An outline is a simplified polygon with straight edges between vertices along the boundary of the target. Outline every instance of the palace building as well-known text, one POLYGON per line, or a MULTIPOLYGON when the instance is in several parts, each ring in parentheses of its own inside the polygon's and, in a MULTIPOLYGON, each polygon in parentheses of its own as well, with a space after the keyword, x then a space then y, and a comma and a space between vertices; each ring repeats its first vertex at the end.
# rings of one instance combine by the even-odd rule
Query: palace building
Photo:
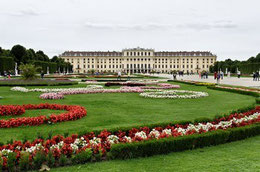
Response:
POLYGON ((70 62, 73 66, 73 73, 86 73, 93 70, 97 72, 117 72, 119 71, 127 73, 149 73, 153 72, 168 73, 174 71, 184 71, 184 73, 197 73, 203 71, 209 71, 209 67, 215 63, 217 56, 207 51, 154 51, 154 49, 148 49, 142 48, 136 47, 138 48, 124 49, 121 51, 66 51, 59 56, 67 62, 70 62))

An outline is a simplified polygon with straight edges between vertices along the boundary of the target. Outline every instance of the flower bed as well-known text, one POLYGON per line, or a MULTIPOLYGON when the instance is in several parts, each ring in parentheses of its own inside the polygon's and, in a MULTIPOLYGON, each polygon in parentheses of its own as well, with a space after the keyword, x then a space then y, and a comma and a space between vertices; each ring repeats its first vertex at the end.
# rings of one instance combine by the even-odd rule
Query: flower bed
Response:
MULTIPOLYGON (((164 83, 159 83, 155 85, 158 85, 156 86, 137 86, 139 87, 138 88, 142 89, 146 91, 146 90, 150 90, 151 88, 151 90, 156 89, 156 90, 165 89, 171 89, 180 88, 180 87, 179 85, 175 85, 164 83)), ((124 86, 120 87, 122 89, 126 89, 137 88, 137 87, 124 86)))
POLYGON ((259 97, 260 95, 259 90, 255 89, 247 88, 235 87, 219 86, 209 86, 206 88, 210 89, 219 90, 223 91, 232 92, 245 95, 250 95, 255 97, 259 97))
POLYGON ((57 93, 45 93, 40 95, 40 98, 43 99, 60 99, 64 98, 64 95, 84 94, 88 94, 105 93, 139 93, 143 92, 143 90, 139 88, 134 88, 130 89, 101 89, 83 90, 72 90, 64 91, 57 93))
POLYGON ((204 92, 189 91, 185 90, 167 90, 162 91, 158 91, 144 92, 139 95, 146 98, 159 98, 176 99, 180 98, 185 99, 190 99, 203 97, 208 96, 208 93, 204 92))
MULTIPOLYGON (((167 89, 179 88, 179 86, 165 83, 158 83, 160 84, 156 84, 160 87, 142 86, 137 86, 139 87, 133 86, 124 86, 119 89, 76 89, 78 88, 72 89, 66 89, 63 91, 62 91, 55 93, 47 93, 41 94, 39 98, 44 99, 63 99, 64 97, 64 95, 85 94, 89 94, 104 93, 142 93, 145 91, 150 91, 152 88, 154 92, 155 91, 157 91, 153 89, 167 89)), ((158 90, 160 91, 162 90, 158 90)))
POLYGON ((218 88, 228 89, 233 90, 237 90, 241 91, 252 92, 259 93, 260 95, 260 90, 258 89, 244 88, 238 87, 234 87, 220 86, 215 86, 218 88))
POLYGON ((87 87, 83 88, 49 88, 51 89, 44 88, 40 88, 28 89, 24 87, 13 87, 9 90, 13 91, 26 92, 47 92, 45 93, 54 92, 70 91, 78 90, 85 91, 83 90, 97 89, 101 89, 104 87, 101 85, 88 85, 87 87))
POLYGON ((41 115, 42 116, 32 117, 27 117, 13 118, 6 120, 0 120, 0 128, 7 128, 23 126, 32 126, 39 125, 47 123, 55 123, 65 121, 76 120, 86 116, 87 113, 84 107, 79 106, 75 105, 64 105, 52 104, 44 103, 46 104, 41 104, 35 105, 31 104, 23 105, 1 105, 0 108, 0 115, 3 116, 11 115, 15 115, 15 116, 24 114, 26 110, 42 109, 61 110, 65 110, 69 112, 65 113, 62 113, 57 115, 53 114, 48 117, 41 115))
MULTIPOLYGON (((126 158, 140 156, 151 155, 155 153, 165 152, 169 152, 166 146, 169 146, 169 150, 179 151, 192 148, 205 146, 213 144, 218 144, 247 137, 247 136, 259 134, 260 129, 259 125, 255 127, 243 129, 244 126, 259 124, 260 120, 260 105, 254 109, 243 113, 235 113, 228 116, 215 119, 216 120, 200 123, 193 123, 179 124, 164 126, 133 128, 129 130, 122 131, 120 130, 112 132, 105 130, 96 134, 93 132, 80 136, 75 134, 65 138, 59 135, 46 140, 42 139, 35 139, 35 141, 22 143, 21 141, 15 141, 11 144, 0 146, 0 164, 3 169, 7 169, 10 162, 19 164, 21 170, 28 170, 34 168, 39 168, 42 164, 46 164, 54 166, 64 165, 72 163, 84 163, 88 161, 95 161, 110 158, 126 158), (234 129, 227 132, 226 130, 232 128, 234 129), (165 149, 159 149, 160 146, 165 149), (234 130, 236 128, 242 130, 234 130), (41 160, 39 163, 39 156, 41 160), (249 134, 244 136, 243 134, 249 134), (28 166, 22 166, 26 164, 28 166), (205 133, 210 133, 206 135, 205 133)), ((37 109, 39 105, 35 105, 33 109, 37 109)), ((32 105, 24 105, 28 107, 32 105)), ((46 108, 44 106, 40 108, 46 108)))
POLYGON ((108 82, 104 85, 107 86, 109 87, 110 86, 143 86, 147 85, 143 83, 131 82, 108 82))
POLYGON ((200 86, 214 86, 217 84, 213 83, 202 82, 187 80, 169 80, 167 81, 182 83, 193 85, 200 86))

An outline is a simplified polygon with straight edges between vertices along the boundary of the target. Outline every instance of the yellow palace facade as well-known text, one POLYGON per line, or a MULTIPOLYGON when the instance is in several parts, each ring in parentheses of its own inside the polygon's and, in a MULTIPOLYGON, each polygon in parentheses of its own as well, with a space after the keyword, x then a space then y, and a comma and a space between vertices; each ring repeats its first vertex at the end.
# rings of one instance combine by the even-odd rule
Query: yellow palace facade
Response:
POLYGON ((154 49, 148 49, 142 48, 136 47, 138 48, 124 49, 121 51, 66 51, 59 56, 67 62, 70 62, 73 66, 73 73, 86 73, 93 70, 97 72, 117 72, 119 71, 129 73, 149 73, 153 72, 168 73, 174 71, 182 71, 185 73, 197 73, 203 71, 209 71, 209 67, 216 62, 217 56, 207 51, 154 51, 154 49))

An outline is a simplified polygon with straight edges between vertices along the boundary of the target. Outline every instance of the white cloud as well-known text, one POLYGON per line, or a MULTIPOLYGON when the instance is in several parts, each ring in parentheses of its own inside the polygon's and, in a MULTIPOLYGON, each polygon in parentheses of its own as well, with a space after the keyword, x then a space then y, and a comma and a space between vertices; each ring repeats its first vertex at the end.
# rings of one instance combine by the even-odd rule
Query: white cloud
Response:
POLYGON ((14 16, 23 17, 34 16, 38 16, 42 13, 40 13, 36 10, 31 8, 26 8, 28 9, 17 10, 19 11, 8 12, 4 13, 7 15, 14 16))
POLYGON ((121 30, 146 30, 163 29, 168 29, 174 26, 169 24, 152 23, 134 24, 118 24, 96 23, 86 22, 84 25, 84 27, 94 29, 104 29, 121 30))

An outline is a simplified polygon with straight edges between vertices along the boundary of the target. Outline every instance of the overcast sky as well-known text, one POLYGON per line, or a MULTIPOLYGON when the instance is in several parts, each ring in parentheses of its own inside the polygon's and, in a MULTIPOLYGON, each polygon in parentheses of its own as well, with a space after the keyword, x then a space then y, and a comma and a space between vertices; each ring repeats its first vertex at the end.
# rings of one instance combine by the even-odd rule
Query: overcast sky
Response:
POLYGON ((217 55, 219 60, 223 60, 229 58, 243 60, 255 55, 260 52, 260 0, 0 0, 0 46, 9 50, 14 44, 20 44, 26 47, 44 51, 49 56, 57 55, 67 50, 79 51, 106 50, 113 50, 120 51, 124 48, 131 48, 139 46, 145 48, 153 48, 157 51, 210 51, 217 55))

